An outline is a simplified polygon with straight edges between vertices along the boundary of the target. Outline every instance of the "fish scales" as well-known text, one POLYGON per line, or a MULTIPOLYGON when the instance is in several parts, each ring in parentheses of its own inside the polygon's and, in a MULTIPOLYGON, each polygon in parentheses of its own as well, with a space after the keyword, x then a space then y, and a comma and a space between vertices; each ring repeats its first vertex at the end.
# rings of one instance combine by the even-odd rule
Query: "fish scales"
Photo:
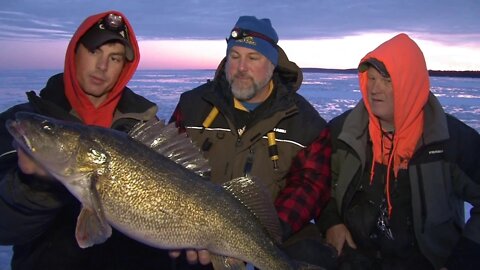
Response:
MULTIPOLYGON (((104 178, 97 185, 107 217, 119 230, 131 230, 133 224, 135 229, 132 233, 143 239, 147 238, 149 244, 162 248, 204 248, 219 254, 235 254, 242 246, 246 253, 242 259, 272 256, 259 249, 253 249, 251 244, 259 241, 250 237, 252 231, 258 230, 258 224, 244 218, 252 215, 242 206, 226 207, 240 203, 220 187, 207 182, 199 176, 167 160, 163 156, 141 149, 128 155, 128 159, 140 160, 134 169, 123 165, 129 162, 125 160, 117 160, 111 163, 109 171, 112 175, 104 178), (229 219, 225 218, 225 208, 236 210, 228 215, 229 219), (211 241, 217 239, 222 234, 221 241, 211 241), (135 157, 133 153, 143 153, 135 157), (242 236, 238 232, 246 232, 242 236)), ((126 157, 122 145, 112 145, 109 149, 120 151, 120 153, 111 152, 109 156, 126 157)), ((261 246, 271 245, 271 241, 265 241, 261 246)), ((143 145, 134 144, 135 147, 143 148, 143 145)))
POLYGON ((261 269, 294 269, 293 263, 275 244, 250 210, 223 188, 208 181, 122 133, 108 129, 93 127, 59 121, 28 113, 17 114, 17 120, 8 122, 7 127, 15 140, 75 195, 85 207, 99 212, 100 220, 104 214, 107 223, 136 240, 155 247, 169 249, 182 249, 186 248, 207 249, 212 253, 240 259, 251 263, 261 269))

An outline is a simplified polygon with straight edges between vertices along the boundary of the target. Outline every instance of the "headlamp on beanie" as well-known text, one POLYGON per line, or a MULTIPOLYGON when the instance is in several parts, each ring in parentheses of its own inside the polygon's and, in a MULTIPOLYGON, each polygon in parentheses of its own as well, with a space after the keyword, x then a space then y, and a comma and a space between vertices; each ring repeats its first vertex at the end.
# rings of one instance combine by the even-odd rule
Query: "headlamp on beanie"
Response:
POLYGON ((81 37, 80 42, 88 49, 93 51, 104 44, 109 41, 118 41, 125 46, 125 56, 128 61, 133 61, 134 56, 133 50, 131 45, 127 27, 121 15, 109 14, 93 26, 81 37))
POLYGON ((278 62, 278 52, 277 48, 278 36, 276 32, 273 28, 269 19, 258 19, 253 16, 241 16, 230 33, 230 35, 227 39, 227 55, 233 46, 239 46, 253 49, 260 53, 270 60, 275 67, 278 62))
POLYGON ((230 39, 239 40, 249 37, 257 37, 269 42, 270 44, 271 42, 272 46, 276 46, 276 42, 272 39, 267 36, 260 33, 254 32, 255 31, 246 30, 239 28, 233 28, 230 36, 227 40, 227 43, 230 39))

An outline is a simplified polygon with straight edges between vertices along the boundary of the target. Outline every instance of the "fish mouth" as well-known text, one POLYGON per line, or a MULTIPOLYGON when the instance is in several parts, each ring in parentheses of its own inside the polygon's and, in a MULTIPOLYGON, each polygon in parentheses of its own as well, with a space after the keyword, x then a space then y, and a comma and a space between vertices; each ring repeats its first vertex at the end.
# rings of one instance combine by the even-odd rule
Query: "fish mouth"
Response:
POLYGON ((23 149, 31 151, 33 147, 30 141, 26 135, 26 131, 21 122, 14 120, 7 120, 7 121, 6 125, 8 130, 13 137, 17 145, 21 146, 23 149))

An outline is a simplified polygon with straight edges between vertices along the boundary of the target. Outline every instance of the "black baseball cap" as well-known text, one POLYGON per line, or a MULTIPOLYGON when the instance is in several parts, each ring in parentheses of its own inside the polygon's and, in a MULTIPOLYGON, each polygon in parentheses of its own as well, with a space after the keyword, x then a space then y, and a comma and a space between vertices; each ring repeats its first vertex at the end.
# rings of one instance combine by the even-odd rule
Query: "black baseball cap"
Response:
POLYGON ((358 71, 362 73, 363 72, 364 72, 371 66, 373 66, 382 76, 387 78, 390 77, 388 71, 383 63, 375 58, 370 58, 360 63, 358 67, 358 71))
POLYGON ((109 14, 88 30, 82 37, 80 41, 86 48, 92 51, 96 49, 101 46, 107 42, 112 41, 118 41, 125 46, 125 56, 128 61, 133 61, 134 55, 132 47, 129 38, 128 34, 128 30, 121 16, 113 14, 109 14))

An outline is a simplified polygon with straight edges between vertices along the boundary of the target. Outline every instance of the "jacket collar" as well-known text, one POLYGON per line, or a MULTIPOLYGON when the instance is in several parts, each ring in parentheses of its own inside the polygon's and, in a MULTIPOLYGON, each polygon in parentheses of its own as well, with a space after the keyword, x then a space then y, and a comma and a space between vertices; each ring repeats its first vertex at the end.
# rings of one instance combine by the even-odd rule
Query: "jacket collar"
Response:
MULTIPOLYGON (((278 74, 274 73, 272 78, 273 84, 273 90, 269 97, 260 105, 256 111, 256 113, 261 113, 261 118, 263 119, 267 118, 276 113, 283 111, 288 111, 288 115, 294 114, 297 110, 294 99, 294 92, 290 91, 281 81, 278 74)), ((224 73, 222 76, 213 82, 212 88, 204 94, 203 98, 215 106, 229 119, 234 119, 234 99, 228 83, 225 78, 224 73)))
MULTIPOLYGON (((78 116, 74 117, 72 109, 65 95, 64 88, 63 74, 61 73, 51 77, 48 81, 46 86, 40 92, 40 99, 33 91, 27 94, 31 103, 37 112, 53 117, 68 120, 74 120, 79 121, 78 116)), ((114 116, 114 121, 124 118, 131 118, 140 121, 145 121, 155 117, 158 109, 154 103, 135 93, 126 87, 118 104, 114 116)))
MULTIPOLYGON (((363 164, 365 164, 366 158, 365 153, 368 137, 368 122, 369 116, 363 101, 362 99, 351 111, 346 118, 338 138, 353 148, 359 156, 363 164)), ((417 145, 416 150, 421 146, 449 139, 449 134, 446 116, 446 114, 437 98, 430 92, 428 100, 423 110, 425 117, 423 133, 417 145)))
POLYGON ((422 136, 423 144, 427 145, 436 142, 446 140, 450 138, 447 121, 446 114, 442 106, 438 100, 433 93, 430 92, 428 101, 424 108, 424 118, 425 116, 424 131, 422 136))
POLYGON ((362 99, 352 110, 348 115, 345 120, 338 138, 353 148, 358 155, 363 165, 366 163, 366 149, 368 137, 368 127, 369 115, 362 99))

